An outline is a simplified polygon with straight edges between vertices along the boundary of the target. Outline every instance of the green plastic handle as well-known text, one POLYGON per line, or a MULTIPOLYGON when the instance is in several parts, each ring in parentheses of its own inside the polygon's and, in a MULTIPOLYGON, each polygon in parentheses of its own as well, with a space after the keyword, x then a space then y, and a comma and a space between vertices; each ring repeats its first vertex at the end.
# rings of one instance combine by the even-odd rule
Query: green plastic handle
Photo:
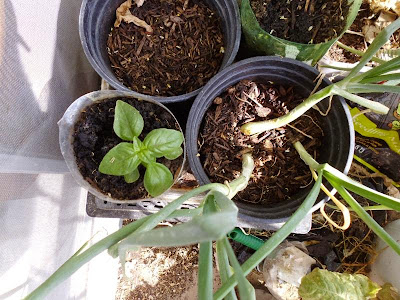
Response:
POLYGON ((261 239, 253 235, 247 235, 242 232, 239 228, 235 228, 235 229, 231 231, 228 235, 231 239, 236 241, 254 250, 258 250, 264 243, 265 242, 261 239))

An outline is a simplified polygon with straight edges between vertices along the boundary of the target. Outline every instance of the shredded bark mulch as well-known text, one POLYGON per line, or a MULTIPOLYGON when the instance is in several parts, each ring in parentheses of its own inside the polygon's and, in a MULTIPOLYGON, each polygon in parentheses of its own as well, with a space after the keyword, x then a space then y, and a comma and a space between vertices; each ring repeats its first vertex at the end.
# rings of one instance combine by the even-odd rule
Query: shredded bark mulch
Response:
MULTIPOLYGON (((149 195, 145 189, 143 183, 145 168, 139 165, 140 177, 136 182, 130 184, 126 183, 123 176, 114 176, 102 174, 98 170, 100 163, 109 150, 121 142, 126 142, 119 138, 113 130, 114 114, 114 110, 117 100, 122 100, 135 107, 141 114, 144 120, 144 129, 139 137, 142 141, 146 135, 152 130, 158 128, 169 128, 179 130, 179 126, 171 115, 158 105, 143 101, 137 101, 127 98, 116 98, 92 104, 83 111, 79 119, 75 125, 75 130, 73 134, 73 146, 78 167, 82 175, 91 185, 105 194, 117 199, 139 199, 149 197, 149 195)), ((175 176, 179 173, 183 159, 183 155, 178 158, 171 161, 164 158, 157 159, 157 162, 161 163, 168 167, 175 176)))
POLYGON ((112 28, 107 41, 107 48, 112 68, 117 78, 126 86, 135 91, 155 96, 174 96, 191 92, 203 86, 213 76, 219 71, 224 55, 224 40, 219 16, 201 0, 153 0, 144 2, 143 6, 139 7, 134 6, 130 10, 133 15, 143 20, 153 28, 153 33, 149 34, 144 29, 133 24, 122 22, 120 26, 112 28))
POLYGON ((342 32, 346 24, 346 18, 349 8, 347 1, 339 0, 325 1, 327 0, 293 0, 289 1, 275 0, 251 0, 251 6, 261 27, 267 32, 274 36, 294 42, 306 44, 309 43, 315 44, 324 42, 336 37, 342 32))
POLYGON ((317 158, 323 132, 319 124, 319 113, 311 110, 288 126, 283 127, 253 136, 247 136, 240 132, 240 126, 248 122, 274 118, 284 115, 304 100, 292 87, 256 82, 246 80, 240 82, 215 99, 213 104, 209 108, 203 121, 199 139, 200 157, 206 172, 212 182, 219 182, 230 181, 240 175, 242 163, 241 158, 243 153, 251 151, 255 162, 255 168, 247 188, 236 196, 233 200, 257 203, 266 206, 285 201, 312 183, 310 170, 302 161, 291 143, 299 139, 308 151, 317 158))

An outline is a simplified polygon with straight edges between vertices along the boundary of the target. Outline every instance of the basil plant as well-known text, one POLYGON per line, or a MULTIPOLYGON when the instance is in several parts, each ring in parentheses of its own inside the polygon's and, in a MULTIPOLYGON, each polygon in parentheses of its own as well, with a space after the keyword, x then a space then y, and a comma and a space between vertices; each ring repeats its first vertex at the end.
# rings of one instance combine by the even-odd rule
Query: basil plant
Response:
POLYGON ((113 129, 117 136, 126 142, 121 142, 110 150, 104 157, 99 166, 99 171, 105 174, 119 176, 124 176, 126 183, 132 183, 138 180, 140 176, 138 165, 143 165, 146 169, 144 176, 144 186, 147 192, 153 197, 160 195, 173 185, 173 176, 169 169, 164 165, 157 162, 157 158, 164 157, 169 160, 173 160, 179 157, 183 153, 182 144, 184 139, 183 134, 179 131, 171 129, 161 128, 152 130, 142 141, 139 138, 144 126, 144 121, 139 111, 132 106, 120 100, 116 103, 113 129))

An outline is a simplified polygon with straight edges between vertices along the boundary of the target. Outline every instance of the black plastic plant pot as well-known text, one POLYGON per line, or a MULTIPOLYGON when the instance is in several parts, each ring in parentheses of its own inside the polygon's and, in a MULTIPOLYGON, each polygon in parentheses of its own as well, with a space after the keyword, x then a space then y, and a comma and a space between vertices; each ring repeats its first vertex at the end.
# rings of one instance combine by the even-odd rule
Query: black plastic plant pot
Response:
MULTIPOLYGON (((240 81, 245 79, 261 81, 268 81, 286 86, 293 86, 296 92, 306 98, 311 92, 315 85, 314 79, 319 75, 317 70, 301 62, 292 59, 275 57, 254 57, 236 63, 221 72, 210 80, 196 98, 189 115, 186 130, 186 146, 189 164, 197 180, 202 184, 210 183, 199 156, 198 140, 204 116, 206 112, 213 102, 215 98, 240 81)), ((354 132, 350 114, 343 97, 334 97, 332 101, 332 107, 327 117, 321 117, 321 126, 324 132, 320 154, 319 163, 327 162, 334 167, 346 173, 349 169, 352 161, 354 145, 354 132)), ((286 200, 268 207, 245 202, 236 202, 240 214, 256 218, 272 220, 283 223, 300 206, 312 186, 286 200)), ((312 210, 318 209, 328 198, 321 192, 317 201, 312 210)), ((326 99, 318 104, 319 108, 323 111, 327 110, 330 101, 326 99)), ((319 88, 327 86, 330 82, 324 79, 319 88)))
MULTIPOLYGON (((177 125, 177 129, 182 132, 178 122, 172 112, 162 104, 149 98, 147 99, 138 100, 131 92, 119 91, 97 91, 86 94, 80 97, 71 104, 65 112, 58 124, 59 128, 59 141, 61 152, 68 167, 72 175, 78 184, 87 190, 96 197, 105 201, 116 203, 136 203, 144 200, 148 200, 151 198, 133 199, 118 199, 113 197, 110 193, 106 193, 101 190, 94 184, 94 180, 87 174, 83 175, 78 163, 74 145, 75 140, 74 135, 76 130, 75 125, 80 120, 82 112, 91 109, 91 105, 110 101, 111 100, 115 102, 118 99, 128 99, 133 102, 138 102, 142 103, 147 102, 153 105, 149 113, 152 114, 156 106, 166 113, 170 115, 171 120, 174 120, 177 125)), ((174 175, 174 184, 178 180, 183 169, 186 159, 186 151, 184 151, 182 156, 182 160, 177 170, 174 175)), ((96 138, 95 143, 101 143, 110 138, 110 136, 106 137, 96 138)), ((165 201, 166 190, 163 195, 151 199, 155 200, 159 197, 165 201)), ((84 156, 79 160, 91 160, 90 156, 84 156)), ((103 130, 109 130, 108 129, 94 130, 100 134, 103 130)), ((98 119, 103 120, 109 118, 105 116, 98 119)), ((111 181, 108 184, 112 186, 116 183, 111 181)), ((183 142, 182 147, 185 150, 185 142, 183 142)), ((97 122, 92 126, 100 126, 97 122)), ((114 186, 114 190, 121 186, 114 186)), ((109 129, 112 130, 112 123, 109 129)), ((116 178, 121 176, 112 176, 116 178)), ((99 180, 104 182, 105 179, 99 180)), ((93 151, 92 156, 94 156, 93 151)))
MULTIPOLYGON (((81 7, 79 23, 79 30, 81 42, 85 53, 90 63, 97 73, 111 85, 115 89, 132 92, 138 99, 149 96, 131 90, 120 82, 114 74, 111 67, 107 52, 107 39, 111 29, 115 21, 115 14, 116 10, 125 0, 84 0, 81 7)), ((224 55, 220 70, 230 65, 235 58, 240 44, 241 30, 239 8, 236 0, 206 0, 206 3, 218 13, 221 19, 221 25, 224 36, 224 55)), ((193 98, 200 92, 201 88, 188 93, 181 95, 166 97, 155 96, 150 97, 156 101, 163 103, 181 102, 193 98)))

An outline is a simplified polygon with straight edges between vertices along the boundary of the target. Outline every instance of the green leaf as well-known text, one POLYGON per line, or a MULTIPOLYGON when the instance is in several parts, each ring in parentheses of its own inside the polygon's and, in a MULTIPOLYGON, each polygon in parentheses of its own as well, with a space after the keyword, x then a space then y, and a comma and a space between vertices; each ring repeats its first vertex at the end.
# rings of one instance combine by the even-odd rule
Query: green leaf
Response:
POLYGON ((211 241, 200 243, 199 253, 198 288, 198 293, 197 298, 200 300, 207 300, 212 299, 213 287, 213 263, 212 258, 213 250, 211 241))
POLYGON ((164 154, 165 158, 170 159, 168 160, 173 160, 181 156, 183 152, 182 146, 178 148, 174 149, 169 152, 164 154))
POLYGON ((355 83, 355 84, 350 83, 347 87, 347 91, 351 93, 370 93, 374 92, 383 93, 387 92, 396 93, 400 93, 400 86, 391 86, 380 84, 365 84, 367 83, 359 84, 355 83))
POLYGON ((133 140, 133 148, 135 152, 138 156, 142 163, 146 166, 148 164, 156 161, 156 158, 153 153, 149 150, 147 148, 140 140, 138 137, 134 137, 133 140))
POLYGON ((229 201, 231 207, 225 210, 220 210, 217 212, 212 212, 198 216, 195 216, 188 222, 171 227, 158 228, 150 231, 145 231, 137 232, 133 235, 126 238, 119 246, 119 252, 123 252, 134 246, 159 246, 168 247, 188 245, 218 240, 224 237, 235 227, 237 220, 237 216, 238 210, 234 203, 221 193, 213 191, 206 196, 213 198, 218 202, 223 198, 222 201, 229 201))
MULTIPOLYGON (((212 256, 213 250, 212 245, 212 241, 208 241, 200 243, 199 255, 199 259, 198 266, 199 264, 198 277, 198 294, 197 296, 199 300, 208 300, 212 298, 213 286, 213 261, 212 256)), ((217 212, 215 202, 214 195, 208 194, 204 201, 203 215, 208 215, 217 212)))
MULTIPOLYGON (((344 44, 337 40, 336 45, 346 50, 359 56, 365 55, 364 54, 365 52, 358 50, 354 48, 348 46, 344 44)), ((383 60, 377 57, 373 56, 370 60, 376 62, 380 64, 385 63, 385 60, 383 60)))
MULTIPOLYGON (((226 250, 224 246, 224 241, 219 239, 216 243, 216 248, 217 258, 219 273, 221 280, 221 284, 225 283, 232 274, 231 268, 229 262, 228 256, 226 250)), ((226 296, 224 299, 227 300, 237 300, 237 298, 236 294, 234 290, 231 290, 226 296)))
MULTIPOLYGON (((361 97, 357 95, 355 95, 343 88, 335 84, 331 85, 333 88, 333 93, 337 95, 339 95, 353 102, 370 109, 376 113, 381 114, 386 114, 389 112, 389 108, 383 104, 379 102, 367 99, 368 98, 361 97)), ((348 90, 351 90, 350 86, 348 90)), ((365 90, 367 93, 367 88, 365 90)))
POLYGON ((238 286, 240 299, 256 300, 254 287, 250 284, 245 275, 240 265, 230 244, 227 238, 228 237, 224 237, 223 242, 224 247, 227 253, 230 263, 232 266, 234 270, 234 275, 236 279, 238 282, 238 286))
POLYGON ((331 166, 326 164, 324 167, 325 172, 324 176, 330 181, 334 180, 341 186, 363 197, 397 211, 400 211, 400 200, 391 196, 389 196, 367 187, 352 179, 342 173, 331 166))
POLYGON ((173 183, 173 176, 169 169, 165 166, 159 163, 154 162, 147 164, 144 179, 144 184, 145 188, 149 193, 153 197, 159 196, 171 187, 173 183))
POLYGON ((183 134, 179 131, 171 129, 159 128, 161 129, 155 129, 150 132, 145 138, 143 143, 146 147, 154 153, 157 158, 175 153, 182 143, 184 139, 183 134))
POLYGON ((135 152, 131 143, 122 142, 113 148, 106 154, 101 162, 99 167, 99 171, 104 174, 120 176, 128 174, 134 171, 140 164, 140 160, 138 156, 135 152))
MULTIPOLYGON (((311 208, 314 204, 319 194, 323 175, 323 171, 318 173, 318 178, 310 192, 301 205, 283 226, 275 233, 248 259, 246 261, 242 266, 243 273, 246 275, 252 270, 282 242, 286 239, 289 234, 292 233, 301 220, 309 213, 311 208)), ((218 300, 222 299, 233 289, 237 282, 235 276, 231 276, 220 288, 214 295, 213 299, 218 300)))
POLYGON ((127 183, 132 183, 138 180, 140 176, 140 174, 138 169, 137 167, 134 171, 128 174, 124 175, 124 178, 127 183))
POLYGON ((156 159, 152 152, 148 150, 143 150, 137 153, 139 158, 144 165, 146 168, 148 164, 156 162, 156 159))
POLYGON ((142 117, 139 111, 132 106, 120 100, 117 100, 115 110, 115 114, 113 128, 115 133, 122 139, 128 141, 132 141, 134 137, 139 136, 142 131, 144 126, 144 122, 142 117))
POLYGON ((133 137, 132 140, 132 145, 133 149, 136 153, 141 151, 145 149, 145 147, 138 137, 133 137))
POLYGON ((351 80, 356 77, 359 77, 358 81, 359 80, 365 77, 373 76, 377 75, 376 71, 384 68, 384 65, 389 62, 379 65, 381 66, 376 67, 369 71, 361 75, 362 76, 356 76, 361 70, 371 59, 384 44, 388 41, 390 37, 400 26, 400 19, 393 22, 379 33, 361 58, 359 62, 353 69, 346 78, 340 82, 347 82, 351 80))
POLYGON ((332 300, 341 300, 339 299, 348 300, 364 300, 376 296, 376 295, 380 289, 379 285, 373 282, 366 276, 359 274, 354 275, 345 273, 332 272, 316 268, 310 273, 302 278, 301 284, 299 288, 299 294, 303 300, 313 300, 317 299, 332 300))
POLYGON ((395 80, 399 80, 400 78, 400 73, 393 73, 389 74, 383 75, 378 75, 375 77, 367 77, 361 80, 360 83, 377 83, 388 80, 389 81, 395 80))
POLYGON ((378 292, 377 297, 378 300, 400 300, 400 295, 390 283, 385 283, 382 287, 382 289, 378 292))
POLYGON ((356 213, 367 225, 375 234, 385 242, 400 256, 400 244, 395 240, 375 221, 361 206, 351 195, 339 182, 336 178, 329 178, 327 175, 326 177, 330 183, 338 192, 343 198, 351 207, 356 213))

